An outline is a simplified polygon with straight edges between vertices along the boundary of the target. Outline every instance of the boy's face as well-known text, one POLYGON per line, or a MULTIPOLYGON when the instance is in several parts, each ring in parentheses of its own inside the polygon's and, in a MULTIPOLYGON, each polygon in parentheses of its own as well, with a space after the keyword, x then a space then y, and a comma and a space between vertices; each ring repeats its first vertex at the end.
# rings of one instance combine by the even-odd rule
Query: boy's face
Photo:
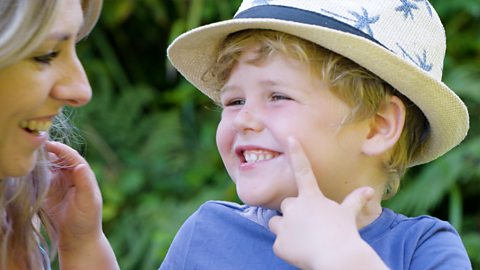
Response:
POLYGON ((238 195, 243 202, 249 205, 261 206, 278 210, 283 199, 297 195, 297 188, 290 165, 290 160, 287 145, 287 137, 292 136, 298 140, 305 150, 320 188, 327 197, 340 202, 350 191, 359 186, 356 179, 356 172, 361 154, 362 138, 368 137, 368 121, 357 122, 342 125, 350 110, 348 106, 329 91, 326 84, 311 72, 307 65, 278 54, 259 64, 253 64, 250 60, 255 59, 256 53, 250 50, 243 54, 219 96, 223 107, 222 117, 217 130, 217 144, 220 154, 228 172, 236 184, 238 195))

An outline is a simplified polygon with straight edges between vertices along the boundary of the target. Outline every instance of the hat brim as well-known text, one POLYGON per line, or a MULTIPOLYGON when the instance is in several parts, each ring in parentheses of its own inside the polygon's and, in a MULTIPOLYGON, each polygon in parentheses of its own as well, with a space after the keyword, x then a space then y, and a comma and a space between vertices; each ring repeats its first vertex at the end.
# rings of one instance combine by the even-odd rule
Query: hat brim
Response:
POLYGON ((429 122, 430 128, 430 134, 426 141, 425 151, 417 156, 409 165, 409 167, 431 161, 442 155, 460 143, 466 136, 469 125, 468 113, 466 107, 457 95, 442 82, 433 78, 426 72, 376 43, 353 34, 324 27, 275 19, 233 19, 203 26, 184 33, 174 40, 167 50, 168 57, 175 68, 191 83, 210 98, 214 99, 214 89, 209 89, 209 85, 201 79, 216 58, 219 45, 227 35, 239 31, 249 29, 263 29, 274 30, 290 34, 310 41, 346 57, 369 70, 387 82, 417 105, 425 115, 429 122))

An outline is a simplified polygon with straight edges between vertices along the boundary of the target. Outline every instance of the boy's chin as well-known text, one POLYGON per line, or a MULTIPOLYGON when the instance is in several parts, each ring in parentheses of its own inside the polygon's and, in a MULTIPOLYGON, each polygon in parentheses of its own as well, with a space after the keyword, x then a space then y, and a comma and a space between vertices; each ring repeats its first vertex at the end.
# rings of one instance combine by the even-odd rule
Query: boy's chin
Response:
POLYGON ((265 208, 269 209, 276 210, 278 211, 280 208, 281 200, 268 199, 264 196, 252 196, 252 194, 246 195, 238 194, 239 197, 242 202, 247 205, 252 206, 265 208))

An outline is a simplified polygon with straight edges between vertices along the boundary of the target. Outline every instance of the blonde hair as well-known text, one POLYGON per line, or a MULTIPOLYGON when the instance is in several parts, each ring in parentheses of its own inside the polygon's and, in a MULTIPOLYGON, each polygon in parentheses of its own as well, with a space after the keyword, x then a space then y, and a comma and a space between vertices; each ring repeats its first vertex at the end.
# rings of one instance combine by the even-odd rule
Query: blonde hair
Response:
MULTIPOLYGON (((47 244, 42 235, 41 225, 50 238, 51 257, 56 249, 55 229, 41 207, 50 186, 48 162, 45 151, 41 148, 38 153, 38 161, 31 173, 22 177, 7 177, 0 180, 0 269, 6 269, 10 259, 16 264, 20 263, 22 268, 31 269, 37 269, 39 265, 49 265, 49 258, 43 252, 40 247, 47 249, 47 244)), ((0 5, 0 68, 13 64, 23 59, 33 52, 47 36, 59 10, 60 5, 63 0, 1 0, 0 5)), ((99 17, 102 5, 102 0, 80 0, 85 20, 79 33, 79 39, 85 37, 95 25, 99 17)), ((66 137, 65 133, 71 129, 65 116, 60 114, 55 120, 55 124, 51 131, 61 138, 66 137)))
MULTIPOLYGON (((331 92, 350 106, 351 112, 344 123, 366 119, 375 115, 382 104, 392 95, 398 96, 406 106, 405 126, 398 141, 390 152, 385 161, 384 168, 388 178, 385 188, 384 199, 390 198, 398 191, 399 182, 410 162, 423 151, 424 142, 428 134, 428 123, 424 115, 417 106, 387 83, 377 76, 349 59, 306 40, 279 31, 253 29, 237 32, 228 36, 219 47, 219 53, 214 63, 203 76, 203 80, 211 84, 212 89, 221 89, 228 79, 232 70, 244 51, 256 48, 257 57, 253 63, 259 63, 278 53, 310 65, 312 71, 328 84, 331 92)), ((215 98, 218 103, 218 94, 215 98)))
MULTIPOLYGON (((47 35, 58 11, 58 7, 62 0, 40 0, 36 1, 30 0, 2 0, 0 3, 0 30, 0 68, 16 62, 24 58, 37 48, 47 35)), ((96 23, 99 17, 103 0, 81 0, 84 17, 84 23, 78 35, 79 39, 84 38, 91 30, 96 23)))

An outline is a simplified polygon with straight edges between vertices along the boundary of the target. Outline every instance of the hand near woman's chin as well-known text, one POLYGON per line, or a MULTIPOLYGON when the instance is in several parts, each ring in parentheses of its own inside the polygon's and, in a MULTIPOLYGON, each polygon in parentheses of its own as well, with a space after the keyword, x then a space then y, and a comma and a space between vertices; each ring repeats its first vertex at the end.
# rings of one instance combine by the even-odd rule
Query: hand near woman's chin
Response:
POLYGON ((43 207, 47 214, 53 222, 57 236, 59 254, 63 250, 73 251, 79 249, 84 249, 84 246, 96 241, 104 237, 101 225, 102 197, 94 174, 86 160, 75 150, 66 145, 56 142, 46 142, 45 149, 49 154, 52 165, 51 174, 51 183, 49 191, 43 207))

